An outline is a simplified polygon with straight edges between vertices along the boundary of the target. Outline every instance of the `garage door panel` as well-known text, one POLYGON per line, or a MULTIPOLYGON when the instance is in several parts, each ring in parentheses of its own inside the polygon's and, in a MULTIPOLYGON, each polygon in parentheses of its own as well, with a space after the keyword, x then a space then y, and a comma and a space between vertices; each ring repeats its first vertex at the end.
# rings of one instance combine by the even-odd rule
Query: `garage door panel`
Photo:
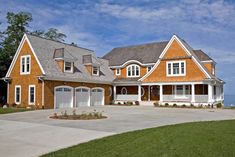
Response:
POLYGON ((75 93, 76 101, 76 107, 85 106, 89 106, 90 104, 90 90, 87 88, 79 88, 77 89, 76 90, 76 95, 75 93))
POLYGON ((100 89, 92 89, 91 96, 91 106, 99 106, 103 105, 104 94, 104 90, 100 89))
POLYGON ((55 98, 56 104, 56 108, 70 108, 72 107, 73 99, 73 89, 70 87, 57 87, 55 91, 55 98))

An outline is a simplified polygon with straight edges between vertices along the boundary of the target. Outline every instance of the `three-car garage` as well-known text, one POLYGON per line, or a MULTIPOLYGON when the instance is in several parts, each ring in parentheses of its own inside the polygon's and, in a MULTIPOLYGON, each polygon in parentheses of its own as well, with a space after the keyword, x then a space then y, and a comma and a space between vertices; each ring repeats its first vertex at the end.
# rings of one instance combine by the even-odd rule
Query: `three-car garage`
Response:
POLYGON ((104 105, 104 89, 100 87, 91 88, 85 87, 78 87, 74 88, 69 86, 57 86, 59 87, 55 87, 54 94, 55 109, 56 108, 71 108, 75 107, 92 106, 97 106, 104 105))

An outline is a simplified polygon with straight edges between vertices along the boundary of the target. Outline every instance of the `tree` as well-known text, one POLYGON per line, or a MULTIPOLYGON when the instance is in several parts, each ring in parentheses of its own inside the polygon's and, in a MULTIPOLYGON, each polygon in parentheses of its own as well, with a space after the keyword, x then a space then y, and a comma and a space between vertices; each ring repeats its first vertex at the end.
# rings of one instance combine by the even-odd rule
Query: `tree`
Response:
POLYGON ((31 14, 26 12, 22 12, 16 13, 16 14, 12 12, 8 12, 6 17, 7 19, 8 26, 6 30, 3 34, 4 35, 3 40, 1 44, 0 59, 0 77, 3 77, 6 73, 9 66, 15 53, 20 42, 22 38, 24 33, 27 32, 27 28, 29 24, 32 20, 32 16, 31 14))
POLYGON ((47 39, 51 39, 57 41, 64 41, 64 38, 68 37, 64 34, 59 32, 58 31, 58 30, 54 28, 50 28, 44 35, 44 37, 49 38, 47 39))

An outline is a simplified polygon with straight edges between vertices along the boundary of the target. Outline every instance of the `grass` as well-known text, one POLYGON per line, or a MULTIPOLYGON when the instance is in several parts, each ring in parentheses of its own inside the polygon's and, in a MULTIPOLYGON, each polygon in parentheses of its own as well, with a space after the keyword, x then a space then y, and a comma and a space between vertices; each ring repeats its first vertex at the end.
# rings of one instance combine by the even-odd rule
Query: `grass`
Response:
POLYGON ((77 145, 44 155, 41 157, 130 157, 185 157, 235 157, 235 120, 227 120, 229 121, 200 122, 181 124, 148 129, 137 131, 125 133, 104 138, 77 145))
POLYGON ((5 114, 19 112, 29 111, 31 109, 21 108, 14 108, 8 107, 10 108, 0 108, 0 114, 5 114))

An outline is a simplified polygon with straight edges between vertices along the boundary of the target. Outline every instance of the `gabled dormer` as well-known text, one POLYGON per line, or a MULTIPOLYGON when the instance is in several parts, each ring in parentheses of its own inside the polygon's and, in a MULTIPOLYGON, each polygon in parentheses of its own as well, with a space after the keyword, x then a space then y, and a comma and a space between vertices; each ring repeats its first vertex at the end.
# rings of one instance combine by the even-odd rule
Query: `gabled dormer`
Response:
POLYGON ((66 52, 64 48, 57 48, 59 49, 55 49, 54 53, 53 58, 56 62, 61 70, 62 71, 66 73, 74 73, 74 63, 76 60, 76 58, 72 56, 69 52, 66 52))
POLYGON ((91 75, 94 76, 100 76, 100 64, 94 62, 92 58, 92 55, 90 54, 86 55, 83 55, 83 64, 91 75))

